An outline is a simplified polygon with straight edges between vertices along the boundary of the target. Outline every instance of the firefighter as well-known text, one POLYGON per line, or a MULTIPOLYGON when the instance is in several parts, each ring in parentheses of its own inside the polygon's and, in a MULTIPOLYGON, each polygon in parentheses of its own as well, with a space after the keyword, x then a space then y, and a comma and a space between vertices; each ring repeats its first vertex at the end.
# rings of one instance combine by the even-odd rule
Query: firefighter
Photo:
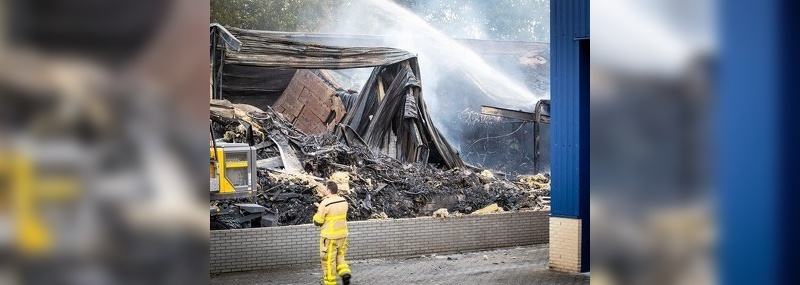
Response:
POLYGON ((325 196, 318 206, 318 211, 313 217, 313 221, 316 226, 321 226, 320 235, 320 254, 324 285, 337 285, 337 275, 342 276, 343 284, 349 285, 351 276, 349 267, 345 260, 345 256, 347 249, 347 241, 348 233, 346 216, 348 211, 348 203, 342 196, 338 195, 338 188, 336 182, 328 181, 325 187, 325 196))

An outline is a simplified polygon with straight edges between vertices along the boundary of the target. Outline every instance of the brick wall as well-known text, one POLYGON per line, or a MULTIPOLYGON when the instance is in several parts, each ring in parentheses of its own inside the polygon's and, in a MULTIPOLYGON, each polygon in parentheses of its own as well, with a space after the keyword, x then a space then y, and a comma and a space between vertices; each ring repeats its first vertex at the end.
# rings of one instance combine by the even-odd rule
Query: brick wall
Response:
POLYGON ((336 95, 336 91, 330 87, 319 77, 309 70, 298 70, 286 88, 281 96, 273 105, 273 109, 283 114, 297 128, 308 134, 313 134, 320 133, 326 130, 324 123, 332 110, 336 112, 336 116, 330 126, 335 126, 344 116, 345 111, 344 106, 341 101, 336 95))
POLYGON ((550 268, 557 271, 573 273, 579 273, 581 268, 581 237, 582 228, 580 219, 576 219, 555 217, 550 217, 550 237, 549 264, 550 268))
MULTIPOLYGON (((516 212, 510 213, 455 217, 444 219, 426 217, 422 218, 349 222, 350 235, 349 240, 348 260, 411 256, 436 253, 441 254, 465 251, 548 243, 548 212, 516 212)), ((210 242, 211 273, 242 271, 286 266, 318 264, 318 228, 310 224, 304 225, 221 231, 211 231, 210 242)))

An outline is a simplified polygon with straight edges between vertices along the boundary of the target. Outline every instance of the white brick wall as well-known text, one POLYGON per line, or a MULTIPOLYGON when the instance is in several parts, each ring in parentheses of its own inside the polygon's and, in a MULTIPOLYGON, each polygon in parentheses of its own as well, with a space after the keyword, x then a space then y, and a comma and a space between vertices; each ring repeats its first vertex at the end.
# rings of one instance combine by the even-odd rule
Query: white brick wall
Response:
MULTIPOLYGON (((422 254, 445 253, 547 243, 548 239, 548 212, 516 212, 474 216, 451 217, 446 219, 424 218, 348 222, 350 231, 348 257, 349 260, 375 258, 413 256, 422 254)), ((310 225, 304 225, 235 230, 217 231, 211 232, 210 258, 211 262, 211 273, 243 271, 297 265, 309 265, 318 263, 318 228, 310 225)))
POLYGON ((581 219, 575 219, 555 217, 550 217, 549 222, 549 235, 550 239, 549 244, 549 265, 551 269, 564 272, 576 273, 580 273, 581 255, 581 219))

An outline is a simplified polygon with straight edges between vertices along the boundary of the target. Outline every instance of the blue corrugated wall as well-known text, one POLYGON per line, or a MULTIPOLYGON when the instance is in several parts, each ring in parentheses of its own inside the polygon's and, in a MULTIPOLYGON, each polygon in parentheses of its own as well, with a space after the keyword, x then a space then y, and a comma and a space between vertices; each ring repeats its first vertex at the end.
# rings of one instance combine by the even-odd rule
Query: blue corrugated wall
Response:
POLYGON ((589 0, 551 0, 551 167, 551 216, 581 219, 582 228, 581 259, 581 272, 589 271, 589 148, 589 35, 589 0))
POLYGON ((580 40, 589 38, 589 0, 551 0, 551 153, 551 168, 552 186, 551 197, 551 216, 578 218, 588 214, 588 133, 589 129, 588 118, 588 86, 581 86, 580 73, 580 40), (586 204, 583 208, 580 204, 586 204))

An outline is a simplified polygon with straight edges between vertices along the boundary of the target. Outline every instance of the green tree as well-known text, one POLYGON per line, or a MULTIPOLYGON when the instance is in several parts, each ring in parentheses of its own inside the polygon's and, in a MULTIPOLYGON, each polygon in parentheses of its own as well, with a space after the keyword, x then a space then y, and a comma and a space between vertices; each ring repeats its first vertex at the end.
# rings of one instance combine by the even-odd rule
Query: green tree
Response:
POLYGON ((211 0, 211 6, 210 21, 225 25, 249 29, 280 31, 312 32, 318 27, 320 23, 331 17, 332 7, 339 5, 344 1, 326 0, 317 0, 313 1, 305 0, 211 0))
MULTIPOLYGON (((476 38, 496 40, 512 40, 549 42, 549 0, 497 0, 493 1, 477 0, 395 0, 398 4, 409 9, 427 21, 436 28, 453 37, 466 38, 476 38)), ((336 14, 339 8, 359 4, 358 0, 211 0, 211 21, 225 25, 251 29, 302 32, 314 32, 324 24, 337 23, 349 20, 338 18, 336 14)))

